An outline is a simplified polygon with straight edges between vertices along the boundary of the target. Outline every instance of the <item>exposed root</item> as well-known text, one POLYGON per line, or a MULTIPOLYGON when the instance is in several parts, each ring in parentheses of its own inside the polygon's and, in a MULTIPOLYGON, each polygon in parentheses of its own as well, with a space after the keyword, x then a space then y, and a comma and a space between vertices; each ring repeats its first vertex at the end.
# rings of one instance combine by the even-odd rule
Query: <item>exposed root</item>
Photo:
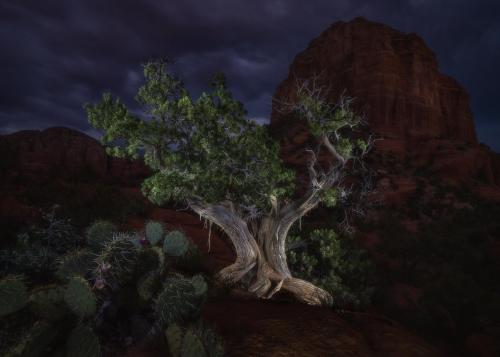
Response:
POLYGON ((237 259, 236 262, 228 266, 223 269, 217 274, 216 279, 223 283, 228 285, 232 285, 243 279, 243 278, 256 264, 255 260, 248 263, 244 263, 237 259))
POLYGON ((275 294, 281 290, 284 280, 283 278, 282 280, 280 280, 274 288, 266 297, 266 299, 268 299, 272 298, 275 294))
POLYGON ((283 281, 283 289, 290 292, 294 295, 296 299, 304 303, 311 305, 315 305, 319 306, 324 305, 331 306, 333 303, 333 297, 326 291, 318 287, 311 283, 301 279, 295 278, 288 278, 283 281))

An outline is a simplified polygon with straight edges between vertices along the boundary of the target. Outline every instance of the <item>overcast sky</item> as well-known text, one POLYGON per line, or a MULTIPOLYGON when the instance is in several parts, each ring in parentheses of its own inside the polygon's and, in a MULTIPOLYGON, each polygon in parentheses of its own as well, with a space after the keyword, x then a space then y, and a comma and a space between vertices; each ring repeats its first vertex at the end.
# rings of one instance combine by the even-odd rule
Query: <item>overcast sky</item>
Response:
POLYGON ((287 75, 288 67, 295 55, 332 23, 340 20, 347 21, 358 16, 387 24, 399 30, 418 33, 437 54, 441 71, 456 78, 470 93, 479 139, 500 152, 500 96, 497 86, 500 81, 500 0, 392 0, 384 1, 362 0, 317 0, 90 0, 0 0, 0 133, 7 133, 22 129, 41 129, 51 126, 67 126, 92 134, 82 107, 83 103, 96 100, 103 91, 110 91, 124 98, 132 98, 141 82, 140 64, 150 57, 158 56, 175 58, 178 69, 194 94, 206 88, 206 82, 215 71, 223 71, 236 98, 245 104, 250 117, 265 120, 269 118, 271 97, 276 87, 287 75))

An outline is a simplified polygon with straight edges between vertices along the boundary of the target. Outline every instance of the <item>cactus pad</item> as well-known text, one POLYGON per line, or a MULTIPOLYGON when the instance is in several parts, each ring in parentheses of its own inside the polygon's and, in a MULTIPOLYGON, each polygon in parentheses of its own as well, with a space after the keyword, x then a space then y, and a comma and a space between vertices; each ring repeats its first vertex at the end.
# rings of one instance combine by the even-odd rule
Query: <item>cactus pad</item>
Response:
POLYGON ((81 250, 77 250, 68 254, 64 256, 59 259, 59 265, 57 270, 55 274, 57 278, 63 282, 69 281, 72 277, 76 276, 80 276, 85 277, 94 265, 94 254, 88 250, 85 249, 81 250))
POLYGON ((189 246, 189 242, 183 233, 179 231, 172 231, 165 236, 163 247, 164 251, 167 255, 172 256, 177 256, 175 257, 183 256, 188 250, 189 246))
POLYGON ((155 312, 158 319, 157 323, 161 326, 167 326, 172 323, 196 319, 200 314, 204 299, 202 299, 195 293, 195 289, 190 280, 180 277, 171 277, 166 282, 163 289, 158 296, 155 302, 155 312))
POLYGON ((196 295, 201 296, 205 295, 208 287, 206 282, 204 278, 200 275, 197 275, 191 278, 191 282, 194 288, 195 292, 196 295))
POLYGON ((64 300, 68 307, 77 315, 81 318, 89 317, 96 312, 96 298, 91 289, 87 281, 80 277, 73 277, 69 282, 64 295, 64 300))
POLYGON ((28 301, 28 295, 26 286, 20 278, 16 277, 7 277, 0 280, 0 317, 8 315, 17 311, 21 309, 25 306, 28 301))
POLYGON ((46 320, 53 321, 57 320, 63 317, 68 311, 64 305, 64 295, 65 291, 64 288, 56 285, 52 285, 48 286, 42 287, 32 292, 30 296, 30 308, 35 314, 46 320))
POLYGON ((176 324, 172 324, 168 326, 165 332, 165 336, 166 336, 170 353, 172 357, 180 357, 181 355, 182 342, 183 336, 183 332, 181 328, 176 324))
POLYGON ((152 246, 154 246, 160 242, 163 238, 165 231, 164 233, 164 228, 162 224, 158 222, 154 221, 150 221, 146 224, 145 231, 146 237, 152 246))
POLYGON ((78 325, 71 333, 67 342, 67 355, 73 357, 97 357, 101 356, 101 349, 98 337, 95 334, 92 329, 84 325, 78 325))
POLYGON ((183 340, 181 354, 182 357, 202 357, 207 356, 205 349, 202 342, 196 334, 192 330, 188 330, 185 335, 183 340))
POLYGON ((107 221, 96 221, 87 229, 86 234, 87 243, 93 251, 97 251, 101 250, 105 243, 113 239, 113 235, 116 230, 116 226, 111 223, 107 221))

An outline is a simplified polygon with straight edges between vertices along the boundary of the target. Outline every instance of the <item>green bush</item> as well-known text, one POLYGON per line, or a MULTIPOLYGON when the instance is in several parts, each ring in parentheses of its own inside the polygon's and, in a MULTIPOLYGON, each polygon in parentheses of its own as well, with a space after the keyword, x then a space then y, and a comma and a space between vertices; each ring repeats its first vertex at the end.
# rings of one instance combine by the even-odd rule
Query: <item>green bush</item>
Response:
POLYGON ((303 240, 297 236, 290 236, 287 257, 293 274, 299 277, 312 282, 322 288, 331 293, 337 305, 344 307, 360 308, 370 303, 374 290, 375 281, 374 274, 374 267, 366 251, 357 247, 352 237, 347 235, 340 237, 332 229, 320 229, 311 231, 307 240, 303 240))

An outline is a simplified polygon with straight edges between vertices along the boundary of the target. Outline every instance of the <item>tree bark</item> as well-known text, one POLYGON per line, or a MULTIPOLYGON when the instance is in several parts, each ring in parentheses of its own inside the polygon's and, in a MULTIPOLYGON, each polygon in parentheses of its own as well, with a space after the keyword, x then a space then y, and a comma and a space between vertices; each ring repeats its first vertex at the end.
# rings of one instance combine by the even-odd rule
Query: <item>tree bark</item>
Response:
POLYGON ((247 289, 257 297, 268 299, 281 290, 289 291, 298 301, 313 305, 331 305, 333 299, 329 293, 309 282, 293 277, 287 265, 285 240, 289 230, 293 223, 317 204, 316 198, 306 200, 299 205, 286 207, 280 215, 276 209, 270 214, 261 218, 258 222, 251 222, 251 231, 246 222, 240 218, 232 206, 217 204, 213 205, 190 202, 190 207, 202 217, 219 226, 227 235, 235 248, 236 258, 235 262, 222 270, 217 275, 217 279, 226 284, 233 285, 249 278, 250 283, 247 289))

